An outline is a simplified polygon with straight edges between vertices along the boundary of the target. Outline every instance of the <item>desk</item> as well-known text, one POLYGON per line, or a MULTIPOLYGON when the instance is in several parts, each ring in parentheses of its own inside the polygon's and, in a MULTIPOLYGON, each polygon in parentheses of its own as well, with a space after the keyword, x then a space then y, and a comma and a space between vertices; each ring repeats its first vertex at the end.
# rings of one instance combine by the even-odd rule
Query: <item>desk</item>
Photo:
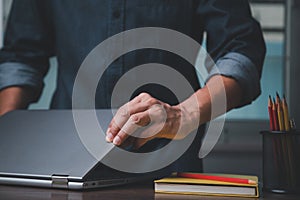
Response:
MULTIPOLYGON (((181 199, 185 199, 222 200, 251 200, 252 198, 215 197, 209 196, 183 195, 175 195, 159 194, 155 194, 153 188, 153 184, 149 182, 150 183, 134 184, 123 186, 101 189, 85 191, 73 191, 54 189, 24 187, 6 186, 0 185, 0 200, 54 200, 95 200, 99 199, 103 200, 107 199, 111 200, 126 199, 139 199, 146 200, 151 199, 160 200, 181 199)), ((291 196, 271 194, 263 194, 265 195, 259 199, 274 200, 298 200, 300 196, 291 196)))

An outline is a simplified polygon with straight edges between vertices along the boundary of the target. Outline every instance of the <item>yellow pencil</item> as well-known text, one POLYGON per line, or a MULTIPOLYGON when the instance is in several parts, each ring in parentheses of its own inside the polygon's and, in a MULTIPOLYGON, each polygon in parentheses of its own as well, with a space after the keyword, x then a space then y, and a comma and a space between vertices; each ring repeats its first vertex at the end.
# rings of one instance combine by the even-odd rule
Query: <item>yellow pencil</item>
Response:
POLYGON ((283 96, 282 106, 284 119, 285 129, 285 131, 289 131, 290 129, 290 125, 289 121, 290 123, 289 117, 288 108, 285 96, 283 96))
POLYGON ((279 130, 281 131, 285 131, 284 119, 283 114, 281 103, 281 102, 280 98, 277 92, 276 94, 276 98, 277 114, 278 118, 279 130))

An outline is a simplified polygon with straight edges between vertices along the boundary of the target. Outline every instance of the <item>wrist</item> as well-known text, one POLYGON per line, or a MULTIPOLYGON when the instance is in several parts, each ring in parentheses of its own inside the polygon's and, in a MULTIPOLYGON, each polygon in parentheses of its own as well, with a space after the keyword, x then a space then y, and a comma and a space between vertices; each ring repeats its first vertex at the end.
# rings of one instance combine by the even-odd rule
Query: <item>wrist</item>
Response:
POLYGON ((186 132, 190 132, 198 128, 198 126, 202 124, 203 123, 201 120, 201 112, 199 103, 195 94, 193 94, 193 95, 184 101, 177 105, 177 106, 181 111, 181 125, 185 130, 186 132))

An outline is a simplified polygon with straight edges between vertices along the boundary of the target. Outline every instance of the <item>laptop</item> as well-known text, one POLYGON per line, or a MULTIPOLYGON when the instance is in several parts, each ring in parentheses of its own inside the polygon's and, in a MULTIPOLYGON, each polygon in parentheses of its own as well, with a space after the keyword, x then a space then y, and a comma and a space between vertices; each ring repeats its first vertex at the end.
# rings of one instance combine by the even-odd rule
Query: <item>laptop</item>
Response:
MULTIPOLYGON (((164 171, 160 171, 153 173, 146 173, 142 174, 122 172, 111 168, 98 161, 87 149, 83 144, 78 136, 72 114, 72 110, 18 110, 6 114, 0 118, 0 184, 43 187, 73 189, 86 189, 111 186, 146 180, 152 180, 167 175, 164 171)), ((112 118, 111 110, 97 110, 97 116, 101 116, 101 124, 107 126, 112 118)))

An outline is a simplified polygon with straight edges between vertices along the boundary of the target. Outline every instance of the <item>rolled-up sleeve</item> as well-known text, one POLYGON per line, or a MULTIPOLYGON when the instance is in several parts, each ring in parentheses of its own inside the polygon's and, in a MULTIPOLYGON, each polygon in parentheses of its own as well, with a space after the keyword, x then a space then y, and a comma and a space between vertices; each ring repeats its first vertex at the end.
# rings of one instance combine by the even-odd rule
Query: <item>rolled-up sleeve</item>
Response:
POLYGON ((31 67, 27 65, 22 63, 7 62, 5 63, 0 64, 0 90, 1 90, 8 87, 15 86, 25 86, 29 87, 34 88, 39 91, 43 88, 43 74, 31 67))
POLYGON ((217 74, 223 75, 235 79, 241 87, 243 92, 241 106, 251 103, 254 100, 261 94, 260 81, 266 50, 265 44, 259 23, 252 17, 248 1, 246 0, 232 0, 228 1, 220 0, 211 0, 209 1, 198 1, 200 2, 197 8, 198 17, 207 33, 207 51, 215 63, 214 67, 209 66, 209 78, 217 74))
POLYGON ((0 90, 13 86, 24 86, 30 88, 34 93, 38 97, 43 87, 43 79, 49 68, 49 59, 53 54, 53 48, 54 50, 51 28, 51 24, 47 23, 46 13, 41 1, 31 0, 25 1, 19 0, 15 0, 12 5, 5 33, 4 44, 3 48, 0 51, 0 90))
POLYGON ((256 98, 261 93, 260 82, 260 77, 258 72, 255 66, 251 60, 247 57, 241 54, 232 52, 227 54, 219 59, 215 65, 211 69, 208 77, 206 83, 212 76, 217 75, 221 75, 235 79, 240 85, 244 93, 243 94, 240 107, 241 106, 250 102, 249 101, 256 98))

